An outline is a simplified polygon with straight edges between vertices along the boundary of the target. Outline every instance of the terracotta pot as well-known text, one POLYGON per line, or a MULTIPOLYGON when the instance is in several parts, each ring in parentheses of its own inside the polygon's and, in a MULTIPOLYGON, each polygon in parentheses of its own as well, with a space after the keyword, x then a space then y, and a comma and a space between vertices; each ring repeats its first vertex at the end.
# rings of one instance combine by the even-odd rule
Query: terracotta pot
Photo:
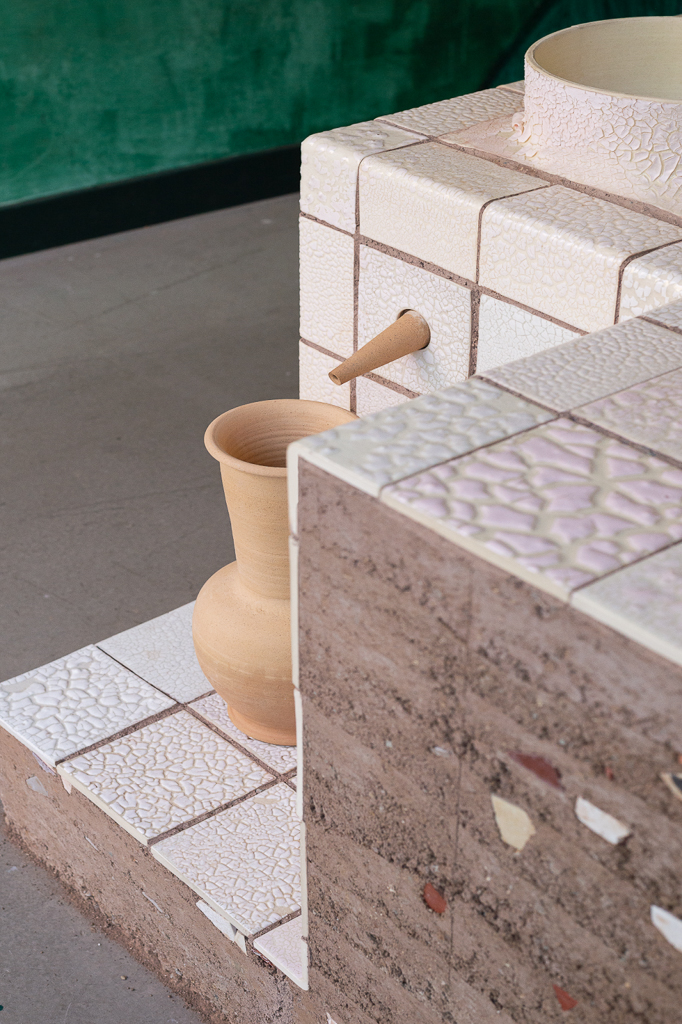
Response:
POLYGON ((285 745, 295 745, 296 739, 291 660, 286 449, 289 443, 356 419, 349 411, 318 402, 295 400, 272 400, 245 405, 226 412, 211 423, 205 434, 206 449, 218 460, 233 533, 236 561, 222 568, 207 581, 197 597, 193 619, 194 646, 202 670, 228 706, 230 718, 238 728, 252 738, 285 745))

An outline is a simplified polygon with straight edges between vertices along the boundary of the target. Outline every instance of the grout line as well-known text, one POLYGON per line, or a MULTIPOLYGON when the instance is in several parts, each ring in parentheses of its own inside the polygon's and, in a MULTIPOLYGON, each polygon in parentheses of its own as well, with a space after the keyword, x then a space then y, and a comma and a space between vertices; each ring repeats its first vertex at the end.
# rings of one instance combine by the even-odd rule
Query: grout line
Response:
POLYGON ((203 813, 164 832, 148 839, 146 844, 148 848, 187 829, 238 805, 250 798, 255 796, 279 784, 279 779, 273 780, 235 799, 203 813))
POLYGON ((301 916, 302 916, 302 911, 300 910, 294 911, 277 921, 264 927, 264 928, 248 937, 247 941, 252 945, 254 940, 260 938, 284 924, 301 916))
POLYGON ((84 755, 92 751, 122 738, 145 727, 160 721, 185 709, 184 705, 176 703, 174 707, 168 708, 120 730, 98 741, 56 760, 54 765, 58 765, 84 755))
MULTIPOLYGON (((568 411, 563 416, 579 424, 590 428, 603 435, 626 445, 645 455, 662 460, 676 468, 682 468, 682 460, 677 460, 673 457, 635 441, 622 434, 614 432, 587 418, 568 411)), ((620 392, 612 392, 611 394, 603 397, 608 398, 620 392)), ((647 380, 656 380, 655 376, 647 380)), ((594 401, 601 401, 601 398, 594 401)), ((576 409, 582 408, 579 405, 576 409)))
POLYGON ((321 353, 343 362, 345 358, 340 356, 336 353, 321 346, 302 337, 299 340, 305 345, 314 349, 321 353))
MULTIPOLYGON (((268 765, 252 752, 221 730, 219 726, 206 719, 193 709, 187 705, 186 710, 188 711, 203 724, 207 726, 215 733, 227 741, 238 750, 246 755, 269 773, 275 777, 277 781, 285 781, 283 774, 268 765)), ((295 768, 289 770, 295 772, 295 768)))
POLYGON ((329 223, 303 211, 299 211, 299 218, 309 220, 343 234, 347 236, 353 237, 353 233, 329 223))
MULTIPOLYGON (((589 612, 572 604, 572 596, 578 592, 582 591, 599 582, 622 571, 647 560, 660 553, 678 545, 682 544, 682 540, 672 540, 672 538, 670 543, 662 546, 653 551, 649 551, 627 563, 616 567, 600 575, 596 578, 574 587, 569 593, 569 606, 582 614, 601 622, 609 628, 614 629, 614 627, 598 619, 589 612)), ((632 640, 633 638, 624 633, 623 635, 632 640)), ((632 642, 641 643, 637 639, 632 642)))
POLYGON ((477 232, 476 266, 475 275, 475 283, 478 284, 480 280, 480 260, 482 237, 482 223, 485 210, 494 203, 499 202, 503 200, 526 195, 545 187, 540 185, 533 189, 528 189, 521 192, 512 192, 507 195, 492 198, 483 203, 479 210, 477 232))
MULTIPOLYGON (((136 676, 153 688, 178 704, 184 706, 190 702, 180 700, 167 691, 163 690, 161 687, 149 681, 117 658, 112 655, 98 644, 94 644, 98 649, 109 658, 117 663, 127 671, 136 676)), ((206 692, 190 699, 193 701, 201 699, 212 694, 216 691, 211 688, 206 692)), ((101 643, 107 642, 103 640, 101 643)))
POLYGON ((361 376, 398 393, 409 399, 420 397, 421 393, 414 392, 400 384, 391 381, 373 372, 367 372, 361 376))
POLYGON ((349 403, 349 410, 357 416, 357 378, 353 378, 349 383, 350 384, 349 391, 350 396, 349 403))
POLYGON ((480 293, 478 288, 471 289, 470 335, 469 371, 467 376, 471 377, 475 375, 476 369, 478 349, 479 331, 480 293))
MULTIPOLYGON (((671 325, 655 319, 653 317, 650 313, 642 314, 635 319, 640 319, 651 324, 671 331, 678 334, 682 334, 682 326, 671 325)), ((668 305, 673 304, 671 303, 663 307, 657 307, 663 309, 668 305)))
MULTIPOLYGON (((374 119, 376 122, 394 127, 419 137, 418 141, 430 141, 435 137, 426 132, 421 132, 416 129, 410 128, 391 120, 391 115, 385 115, 374 119)), ((381 152, 390 151, 391 150, 385 150, 381 152)), ((395 147, 399 149, 404 147, 395 147)))
POLYGON ((647 254, 679 243, 682 238, 635 253, 625 258, 619 267, 615 308, 614 325, 618 324, 619 320, 622 286, 622 280, 626 267, 633 261, 647 254))
POLYGON ((568 412, 563 410, 557 410, 519 391, 514 390, 506 384, 502 384, 492 378, 486 376, 486 371, 476 374, 476 378, 482 380, 491 385, 509 393, 523 400, 534 404, 558 417, 568 415, 568 412))

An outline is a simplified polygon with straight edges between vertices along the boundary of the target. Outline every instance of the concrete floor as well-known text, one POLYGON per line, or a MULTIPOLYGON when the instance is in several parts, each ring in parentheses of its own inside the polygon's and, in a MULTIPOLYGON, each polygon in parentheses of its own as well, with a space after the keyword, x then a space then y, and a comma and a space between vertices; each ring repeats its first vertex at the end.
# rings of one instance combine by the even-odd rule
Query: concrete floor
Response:
MULTIPOLYGON (((220 412, 245 402, 297 396, 297 196, 288 196, 0 262, 0 680, 23 672, 190 601, 213 572, 234 557, 217 465, 202 448, 204 427, 220 412)), ((68 903, 57 884, 3 838, 0 859, 0 986, 1 1024, 188 1024, 199 1019, 123 951, 97 932, 68 903)))

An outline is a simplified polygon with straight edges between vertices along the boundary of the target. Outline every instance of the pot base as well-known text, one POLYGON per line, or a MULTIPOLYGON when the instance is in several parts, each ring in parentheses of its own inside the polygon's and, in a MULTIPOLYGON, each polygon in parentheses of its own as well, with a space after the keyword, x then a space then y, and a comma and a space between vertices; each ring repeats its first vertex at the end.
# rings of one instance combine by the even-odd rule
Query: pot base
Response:
POLYGON ((248 737, 254 739, 281 746, 296 746, 296 730, 265 726, 241 714, 228 704, 228 714, 234 725, 248 737))

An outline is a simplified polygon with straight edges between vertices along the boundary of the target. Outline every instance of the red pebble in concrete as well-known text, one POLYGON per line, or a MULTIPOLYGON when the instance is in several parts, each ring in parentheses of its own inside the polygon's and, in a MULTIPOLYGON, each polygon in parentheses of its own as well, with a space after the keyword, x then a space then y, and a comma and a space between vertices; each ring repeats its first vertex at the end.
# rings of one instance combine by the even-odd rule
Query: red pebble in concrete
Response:
POLYGON ((549 762, 541 756, 527 754, 517 751, 508 751, 509 756, 515 761, 535 774, 544 781, 555 788, 563 789, 560 779, 560 772, 549 762))
POLYGON ((426 883, 423 892, 423 898, 428 907, 436 913, 440 914, 444 913, 447 908, 447 902, 444 896, 430 883, 426 883))
POLYGON ((610 766, 606 766, 605 769, 605 774, 607 778, 607 779, 612 780, 614 779, 614 774, 612 769, 610 766))
POLYGON ((553 988, 557 999, 563 1011, 567 1011, 571 1010, 577 1005, 578 1001, 571 996, 556 984, 553 984, 553 988))

